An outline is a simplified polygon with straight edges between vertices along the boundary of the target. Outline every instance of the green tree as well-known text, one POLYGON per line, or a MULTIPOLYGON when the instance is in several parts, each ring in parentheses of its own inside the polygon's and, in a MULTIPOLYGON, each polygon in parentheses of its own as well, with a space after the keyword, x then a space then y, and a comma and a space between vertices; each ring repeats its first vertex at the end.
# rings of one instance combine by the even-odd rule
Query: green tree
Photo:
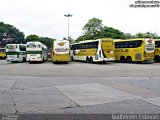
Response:
POLYGON ((83 35, 79 36, 76 40, 76 42, 78 42, 84 40, 95 39, 104 38, 108 38, 121 39, 125 38, 125 34, 117 29, 115 29, 111 27, 104 26, 102 23, 102 20, 100 20, 97 18, 93 18, 89 20, 87 24, 85 24, 85 26, 83 28, 83 35))
POLYGON ((97 18, 94 18, 90 19, 87 23, 87 25, 86 23, 82 29, 84 31, 83 35, 79 38, 78 39, 79 41, 85 39, 96 39, 99 35, 99 34, 103 27, 102 22, 103 21, 97 18))
POLYGON ((145 33, 139 33, 141 32, 138 33, 134 35, 136 39, 137 38, 152 38, 156 39, 160 38, 160 36, 156 33, 147 32, 145 33))
POLYGON ((102 24, 102 20, 100 20, 97 18, 93 18, 89 20, 85 25, 82 30, 83 30, 83 34, 76 39, 76 43, 77 42, 85 40, 89 40, 93 39, 91 40, 102 38, 107 38, 120 39, 124 39, 141 38, 156 38, 154 39, 160 38, 160 36, 156 33, 149 33, 151 32, 142 33, 140 32, 132 36, 130 33, 124 33, 121 31, 117 29, 110 27, 105 26, 102 24))
POLYGON ((149 32, 147 32, 144 34, 145 38, 153 38, 153 34, 149 32))
POLYGON ((40 41, 39 36, 35 35, 36 34, 32 34, 26 37, 26 39, 27 43, 29 41, 40 41))
POLYGON ((104 26, 103 29, 102 29, 99 37, 102 38, 110 38, 117 39, 121 39, 125 38, 125 37, 124 33, 120 31, 117 29, 115 29, 111 27, 104 26))
POLYGON ((84 27, 83 28, 83 29, 86 35, 87 32, 89 35, 91 35, 95 36, 99 34, 99 31, 101 31, 103 27, 102 22, 103 21, 97 18, 93 18, 89 20, 87 24, 86 23, 84 27))
POLYGON ((21 31, 12 25, 3 23, 4 22, 0 22, 0 46, 4 47, 6 44, 13 43, 25 43, 24 34, 23 32, 19 32, 21 31))
POLYGON ((134 36, 137 38, 145 38, 145 35, 144 34, 139 32, 140 33, 138 33, 134 36))
POLYGON ((46 45, 48 48, 52 48, 53 42, 55 39, 46 37, 40 37, 34 34, 33 34, 31 35, 30 35, 26 37, 26 41, 39 41, 46 45))
POLYGON ((125 33, 124 35, 124 39, 130 39, 135 38, 130 34, 132 33, 125 33))
POLYGON ((53 44, 53 41, 56 39, 45 37, 40 37, 39 40, 41 42, 47 46, 48 48, 52 48, 53 44))

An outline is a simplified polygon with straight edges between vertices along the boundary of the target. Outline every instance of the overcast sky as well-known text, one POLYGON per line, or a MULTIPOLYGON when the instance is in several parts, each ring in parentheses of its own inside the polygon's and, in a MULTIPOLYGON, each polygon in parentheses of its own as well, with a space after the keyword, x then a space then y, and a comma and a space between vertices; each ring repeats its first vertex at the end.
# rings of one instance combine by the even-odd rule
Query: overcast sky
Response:
POLYGON ((49 37, 57 39, 62 39, 68 35, 67 28, 67 18, 63 15, 69 13, 73 15, 70 19, 70 36, 75 39, 83 33, 82 28, 88 21, 90 19, 94 17, 98 18, 102 20, 103 25, 115 28, 120 30, 126 33, 130 33, 134 34, 138 32, 147 32, 147 31, 160 34, 160 8, 131 8, 128 6, 136 1, 134 0, 0 0, 0 21, 3 21, 5 23, 11 24, 20 29, 20 31, 24 32, 26 36, 30 34, 35 34, 39 36, 49 37))

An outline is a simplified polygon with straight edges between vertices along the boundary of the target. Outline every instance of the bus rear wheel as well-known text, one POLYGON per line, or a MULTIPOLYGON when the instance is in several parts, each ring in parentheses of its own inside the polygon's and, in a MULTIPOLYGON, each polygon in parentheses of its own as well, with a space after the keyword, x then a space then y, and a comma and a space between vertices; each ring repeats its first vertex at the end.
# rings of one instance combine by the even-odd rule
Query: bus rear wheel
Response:
POLYGON ((120 57, 120 62, 123 63, 125 63, 125 57, 123 56, 120 57))
POLYGON ((93 63, 93 58, 91 57, 90 59, 90 63, 93 63))
POLYGON ((24 56, 23 58, 23 62, 26 62, 26 58, 24 56))
POLYGON ((127 56, 126 61, 127 63, 131 63, 132 61, 132 60, 131 56, 127 56))

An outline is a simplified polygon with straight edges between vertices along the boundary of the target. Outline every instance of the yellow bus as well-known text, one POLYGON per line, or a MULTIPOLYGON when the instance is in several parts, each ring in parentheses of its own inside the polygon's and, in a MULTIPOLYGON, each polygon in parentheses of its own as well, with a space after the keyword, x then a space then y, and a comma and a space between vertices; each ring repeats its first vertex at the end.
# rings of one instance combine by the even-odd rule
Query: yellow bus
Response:
POLYGON ((6 57, 6 49, 4 48, 0 48, 0 59, 5 59, 6 57))
POLYGON ((155 47, 155 41, 153 39, 143 38, 139 38, 135 39, 121 40, 115 40, 115 57, 116 61, 119 61, 123 63, 126 62, 130 63, 133 62, 137 62, 150 61, 154 60, 155 53, 154 55, 155 47))
POLYGON ((98 62, 102 62, 104 63, 108 61, 113 61, 115 60, 114 51, 114 41, 112 39, 108 38, 100 38, 102 39, 92 40, 87 40, 77 43, 72 44, 71 47, 71 58, 72 60, 85 61, 89 63, 98 62))
POLYGON ((57 40, 53 42, 52 58, 52 62, 69 62, 70 60, 70 48, 69 41, 67 40, 63 40, 59 41, 57 40))
POLYGON ((155 39, 155 60, 154 58, 155 62, 160 62, 160 39, 155 39))

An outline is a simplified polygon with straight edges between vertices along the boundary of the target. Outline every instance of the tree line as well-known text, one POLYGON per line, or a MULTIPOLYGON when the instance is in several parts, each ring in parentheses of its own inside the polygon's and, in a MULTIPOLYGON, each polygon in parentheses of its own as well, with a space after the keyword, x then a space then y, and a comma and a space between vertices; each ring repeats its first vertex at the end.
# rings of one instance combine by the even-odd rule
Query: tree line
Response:
POLYGON ((14 26, 9 24, 5 24, 2 22, 0 22, 0 48, 2 45, 2 47, 9 43, 25 43, 24 34, 24 33, 20 31, 15 27, 14 26))
POLYGON ((27 41, 25 42, 30 41, 39 41, 46 45, 48 48, 52 48, 53 42, 55 39, 54 38, 44 37, 39 37, 38 35, 32 34, 28 36, 27 36, 25 40, 27 41))
POLYGON ((0 47, 5 47, 7 43, 8 44, 16 43, 19 44, 24 44, 28 41, 39 41, 41 42, 50 48, 52 47, 52 44, 55 39, 53 38, 45 37, 41 37, 37 35, 33 34, 30 35, 25 38, 25 36, 23 32, 22 32, 18 29, 12 25, 3 23, 4 22, 0 22, 0 47))
POLYGON ((143 33, 140 32, 134 35, 133 35, 130 33, 125 33, 117 29, 111 27, 105 26, 102 24, 102 20, 101 20, 97 18, 93 18, 91 19, 86 23, 82 29, 83 31, 82 35, 77 38, 76 41, 76 42, 86 40, 92 39, 105 38, 121 39, 125 39, 140 38, 150 38, 159 39, 160 37, 157 33, 153 33, 149 32, 143 33))
MULTIPOLYGON (((140 32, 134 35, 133 35, 130 33, 125 33, 117 29, 103 25, 101 20, 97 18, 92 18, 86 23, 82 29, 83 33, 75 40, 73 40, 70 36, 69 41, 72 42, 74 41, 77 42, 85 40, 92 40, 100 38, 105 38, 122 39, 140 38, 151 38, 160 39, 160 37, 157 33, 153 33, 149 32, 143 33, 140 32)), ((44 37, 39 36, 34 34, 28 35, 25 39, 25 37, 24 33, 12 25, 3 23, 4 22, 0 22, 0 47, 5 47, 6 44, 13 43, 25 43, 28 41, 39 41, 49 47, 47 48, 52 48, 52 44, 55 39, 54 38, 44 37)))

